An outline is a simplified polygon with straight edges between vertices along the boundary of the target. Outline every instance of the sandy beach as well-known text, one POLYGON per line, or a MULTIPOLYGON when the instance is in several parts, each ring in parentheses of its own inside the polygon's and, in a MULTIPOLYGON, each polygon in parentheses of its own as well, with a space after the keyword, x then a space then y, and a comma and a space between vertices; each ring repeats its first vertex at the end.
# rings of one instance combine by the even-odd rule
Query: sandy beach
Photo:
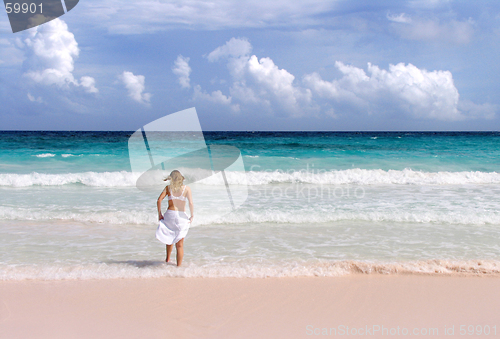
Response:
POLYGON ((256 338, 296 338, 351 335, 376 337, 415 335, 438 337, 463 336, 460 331, 471 331, 478 337, 494 337, 500 329, 498 306, 500 302, 500 279, 496 277, 432 276, 416 275, 382 275, 374 274, 327 278, 270 278, 262 279, 240 278, 178 278, 0 282, 0 332, 2 338, 256 338))

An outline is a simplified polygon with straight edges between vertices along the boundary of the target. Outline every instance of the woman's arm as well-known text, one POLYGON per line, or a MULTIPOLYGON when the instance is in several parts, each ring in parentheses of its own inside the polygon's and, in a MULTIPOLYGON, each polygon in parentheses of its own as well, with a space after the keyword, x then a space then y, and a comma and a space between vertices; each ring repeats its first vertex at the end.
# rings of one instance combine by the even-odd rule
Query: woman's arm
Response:
POLYGON ((189 201, 189 206, 191 215, 190 220, 191 223, 194 217, 194 206, 193 202, 192 193, 190 187, 187 186, 187 193, 186 195, 189 201))
POLYGON ((157 205, 158 215, 159 220, 163 219, 163 216, 161 212, 161 204, 162 200, 167 196, 168 185, 162 192, 159 197, 157 201, 157 205))

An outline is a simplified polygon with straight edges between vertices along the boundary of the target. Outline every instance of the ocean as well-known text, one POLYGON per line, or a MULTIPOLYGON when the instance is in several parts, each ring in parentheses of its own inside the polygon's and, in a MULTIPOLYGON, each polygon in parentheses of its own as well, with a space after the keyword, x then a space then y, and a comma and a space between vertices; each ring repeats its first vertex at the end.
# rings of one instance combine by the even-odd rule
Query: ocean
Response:
POLYGON ((338 276, 356 273, 413 274, 466 274, 491 275, 500 273, 500 132, 202 132, 208 146, 235 146, 241 153, 244 169, 225 171, 227 183, 248 191, 248 197, 241 205, 230 211, 223 210, 220 203, 227 195, 226 183, 214 177, 198 180, 195 172, 186 170, 183 174, 191 183, 195 208, 195 219, 185 240, 185 254, 182 268, 165 263, 165 246, 154 238, 157 225, 156 200, 162 190, 139 190, 135 183, 142 173, 132 172, 129 154, 129 139, 133 132, 37 132, 0 131, 0 280, 42 279, 40 280, 174 277, 243 277, 338 276))

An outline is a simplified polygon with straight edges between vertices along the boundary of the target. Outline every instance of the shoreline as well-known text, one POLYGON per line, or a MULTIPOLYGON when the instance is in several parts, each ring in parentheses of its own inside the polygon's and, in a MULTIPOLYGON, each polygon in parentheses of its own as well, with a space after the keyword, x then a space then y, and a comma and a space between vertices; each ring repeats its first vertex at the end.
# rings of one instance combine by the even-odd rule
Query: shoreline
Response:
POLYGON ((186 263, 181 267, 176 267, 175 260, 167 264, 162 260, 110 260, 94 263, 71 265, 48 265, 44 264, 0 266, 0 282, 47 281, 76 281, 124 279, 194 278, 239 279, 249 278, 254 279, 285 278, 314 278, 321 277, 330 278, 363 275, 413 276, 477 277, 500 277, 500 261, 488 259, 460 260, 431 259, 427 260, 388 262, 381 261, 343 260, 324 261, 320 260, 311 261, 267 262, 220 262, 209 265, 190 262, 186 263))
POLYGON ((70 280, 50 281, 31 280, 15 281, 0 281, 0 333, 7 338, 161 338, 169 337, 190 338, 253 338, 260 336, 271 338, 298 338, 324 336, 324 329, 331 331, 371 329, 370 337, 392 336, 389 331, 437 329, 437 337, 442 337, 453 328, 455 336, 459 336, 460 326, 472 325, 485 331, 488 325, 493 337, 493 325, 498 334, 500 327, 496 313, 500 301, 499 276, 460 276, 408 274, 387 275, 377 274, 354 274, 339 277, 231 278, 182 278, 170 277, 139 279, 70 280), (381 333, 385 328, 389 334, 381 333))

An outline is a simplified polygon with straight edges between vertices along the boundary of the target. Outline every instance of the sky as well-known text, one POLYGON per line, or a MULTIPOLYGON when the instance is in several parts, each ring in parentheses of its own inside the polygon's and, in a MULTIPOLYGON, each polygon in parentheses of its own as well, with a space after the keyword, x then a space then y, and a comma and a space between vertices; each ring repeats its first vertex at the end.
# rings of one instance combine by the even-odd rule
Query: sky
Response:
POLYGON ((308 1, 278 0, 228 1, 81 0, 74 9, 57 19, 22 32, 12 33, 6 11, 0 10, 0 130, 120 130, 133 131, 154 120, 184 109, 196 107, 203 131, 495 131, 500 129, 500 82, 496 79, 500 73, 500 1, 410 0, 406 1, 312 0, 308 1))

